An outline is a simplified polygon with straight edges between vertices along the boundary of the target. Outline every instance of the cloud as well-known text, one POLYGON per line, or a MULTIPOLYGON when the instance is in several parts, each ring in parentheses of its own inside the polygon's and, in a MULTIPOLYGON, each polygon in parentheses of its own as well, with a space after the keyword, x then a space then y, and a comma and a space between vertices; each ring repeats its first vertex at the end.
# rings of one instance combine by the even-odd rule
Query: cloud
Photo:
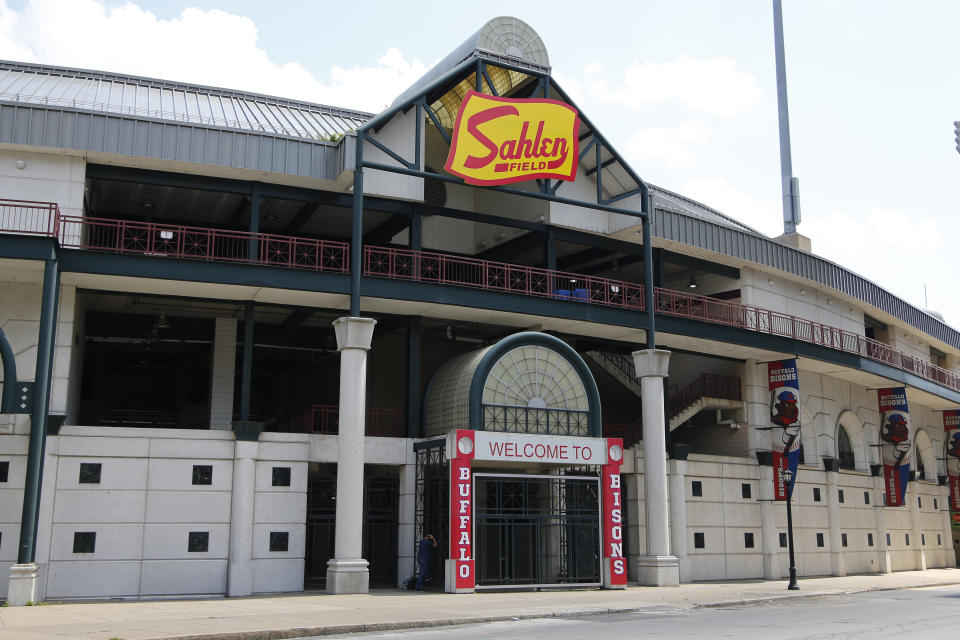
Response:
POLYGON ((686 182, 679 191, 683 194, 747 225, 769 236, 781 235, 782 231, 782 212, 780 202, 758 199, 745 191, 731 185, 721 178, 698 178, 686 182))
POLYGON ((258 44, 258 30, 252 19, 215 9, 186 8, 175 18, 165 20, 131 2, 111 8, 99 0, 32 0, 19 12, 9 9, 4 0, 0 0, 0 58, 82 67, 245 90, 345 107, 377 112, 424 74, 428 67, 417 60, 409 60, 396 48, 388 48, 374 66, 332 67, 328 81, 322 81, 297 62, 280 63, 274 60, 258 44))
POLYGON ((689 165, 694 157, 692 146, 705 143, 709 138, 707 129, 701 122, 690 122, 677 127, 657 127, 640 129, 627 141, 626 154, 630 162, 640 167, 665 165, 669 168, 677 168, 689 165))
POLYGON ((659 103, 678 103, 694 111, 717 116, 733 116, 741 113, 760 100, 762 92, 754 75, 738 68, 735 59, 694 59, 682 54, 677 60, 660 63, 649 61, 632 63, 624 69, 621 78, 610 78, 599 64, 590 64, 583 72, 582 84, 586 92, 600 99, 633 108, 659 103))

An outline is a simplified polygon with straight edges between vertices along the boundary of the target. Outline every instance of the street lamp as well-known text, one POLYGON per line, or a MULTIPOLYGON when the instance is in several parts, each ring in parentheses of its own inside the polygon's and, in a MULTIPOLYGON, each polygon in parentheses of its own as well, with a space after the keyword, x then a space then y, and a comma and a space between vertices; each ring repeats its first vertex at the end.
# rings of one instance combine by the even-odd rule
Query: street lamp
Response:
POLYGON ((796 578, 796 572, 794 552, 792 516, 792 511, 791 506, 793 485, 792 487, 793 474, 792 470, 788 468, 781 471, 788 490, 786 505, 787 511, 788 545, 790 566, 789 567, 789 578, 788 590, 800 590, 796 578))

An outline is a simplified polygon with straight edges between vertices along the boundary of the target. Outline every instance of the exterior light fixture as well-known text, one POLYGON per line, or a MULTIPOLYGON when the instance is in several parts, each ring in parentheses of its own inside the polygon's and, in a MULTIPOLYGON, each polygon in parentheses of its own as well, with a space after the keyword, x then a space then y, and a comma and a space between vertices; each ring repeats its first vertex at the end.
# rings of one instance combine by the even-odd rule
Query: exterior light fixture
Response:
POLYGON ((274 221, 278 220, 278 216, 274 215, 267 215, 266 217, 265 215, 265 220, 270 221, 274 221))
POLYGON ((687 286, 690 289, 695 289, 699 287, 699 285, 696 281, 692 276, 687 286))

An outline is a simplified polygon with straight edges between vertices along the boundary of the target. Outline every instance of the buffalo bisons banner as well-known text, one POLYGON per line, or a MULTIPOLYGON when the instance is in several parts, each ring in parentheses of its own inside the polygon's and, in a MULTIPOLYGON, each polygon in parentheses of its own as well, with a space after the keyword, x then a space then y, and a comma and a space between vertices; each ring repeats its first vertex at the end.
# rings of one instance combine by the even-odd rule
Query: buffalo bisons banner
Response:
POLYGON ((798 370, 794 359, 768 363, 768 373, 771 415, 774 480, 774 500, 787 500, 791 494, 796 477, 801 445, 800 433, 801 427, 800 418, 798 370), (791 470, 793 477, 788 487, 784 474, 785 469, 791 470))
POLYGON ((950 506, 952 511, 960 511, 960 410, 943 411, 943 419, 946 443, 946 464, 950 490, 950 506))
POLYGON ((910 453, 911 447, 908 404, 904 386, 892 388, 878 389, 878 400, 881 423, 880 433, 886 502, 887 506, 904 506, 904 497, 910 470, 910 453))
POLYGON ((462 178, 468 183, 483 186, 498 185, 540 178, 552 178, 570 181, 575 180, 579 158, 579 119, 577 110, 563 102, 547 99, 515 99, 490 96, 470 90, 466 95, 458 111, 445 170, 462 178))

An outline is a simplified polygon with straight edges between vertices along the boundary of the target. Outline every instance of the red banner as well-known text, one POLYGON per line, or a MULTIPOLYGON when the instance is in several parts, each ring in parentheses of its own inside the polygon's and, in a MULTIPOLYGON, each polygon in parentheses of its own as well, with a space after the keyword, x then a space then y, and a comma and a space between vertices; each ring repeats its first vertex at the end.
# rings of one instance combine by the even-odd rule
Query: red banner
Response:
POLYGON ((604 573, 609 574, 603 586, 610 587, 626 586, 627 581, 626 561, 623 551, 623 544, 625 524, 623 520, 622 494, 620 470, 623 459, 622 438, 606 438, 608 464, 602 465, 602 482, 604 534, 603 559, 606 565, 604 573))
POLYGON ((785 501, 792 494, 793 486, 796 481, 801 445, 801 431, 798 368, 794 359, 768 363, 768 380, 770 395, 770 422, 772 437, 774 500, 785 501), (788 469, 792 475, 792 479, 788 484, 785 473, 788 469))
POLYGON ((911 463, 910 453, 911 449, 909 413, 905 387, 878 389, 878 404, 881 417, 881 428, 880 432, 882 461, 884 466, 884 485, 887 506, 903 506, 911 463))
POLYGON ((473 504, 471 463, 474 455, 474 447, 473 432, 468 430, 458 430, 455 443, 457 455, 450 460, 450 557, 455 563, 455 580, 454 589, 459 590, 471 590, 475 588, 475 571, 472 540, 472 508, 473 504))
POLYGON ((945 435, 946 468, 949 481, 950 495, 950 508, 954 511, 960 511, 960 410, 943 411, 943 420, 945 435))

